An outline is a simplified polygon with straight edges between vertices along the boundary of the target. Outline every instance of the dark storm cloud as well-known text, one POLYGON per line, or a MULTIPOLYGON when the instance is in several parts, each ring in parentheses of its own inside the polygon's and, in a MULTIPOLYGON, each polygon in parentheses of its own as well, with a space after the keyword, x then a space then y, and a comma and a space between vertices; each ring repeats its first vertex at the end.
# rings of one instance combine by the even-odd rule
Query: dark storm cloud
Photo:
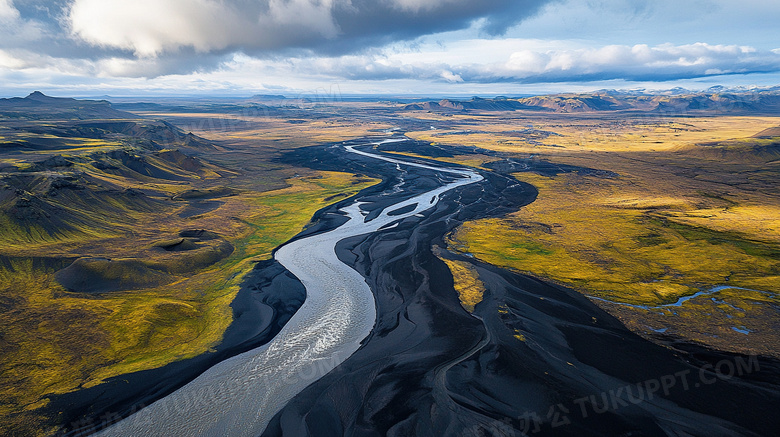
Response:
POLYGON ((339 49, 345 51, 366 46, 375 46, 404 39, 412 39, 419 36, 446 31, 467 28, 475 19, 485 19, 481 29, 491 35, 499 35, 525 18, 537 12, 541 6, 550 0, 524 0, 450 1, 429 1, 421 0, 407 3, 430 4, 435 5, 428 9, 417 10, 403 7, 397 3, 366 0, 353 0, 351 7, 339 6, 333 15, 343 34, 337 44, 329 44, 320 40, 314 43, 327 50, 339 49))

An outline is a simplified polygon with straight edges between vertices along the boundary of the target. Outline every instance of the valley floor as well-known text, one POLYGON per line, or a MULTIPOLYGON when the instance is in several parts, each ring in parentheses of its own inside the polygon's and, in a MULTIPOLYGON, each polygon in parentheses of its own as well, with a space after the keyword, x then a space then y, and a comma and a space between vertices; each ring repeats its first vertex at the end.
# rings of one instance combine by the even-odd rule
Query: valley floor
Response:
MULTIPOLYGON (((424 237, 434 247, 420 262, 439 263, 435 281, 454 281, 431 292, 445 294, 448 314, 475 333, 471 313, 493 322, 503 337, 490 341, 511 348, 532 338, 511 303, 539 298, 514 289, 491 296, 500 267, 576 290, 643 338, 665 346, 780 357, 780 174, 780 116, 735 115, 592 112, 570 114, 490 110, 434 111, 390 103, 338 102, 275 109, 196 103, 189 106, 125 107, 133 113, 110 110, 100 103, 86 121, 53 110, 37 119, 16 115, 0 118, 0 366, 0 433, 51 435, 66 416, 55 400, 78 393, 94 393, 101 384, 140 371, 150 371, 217 352, 242 303, 235 300, 240 288, 278 277, 277 266, 268 265, 272 250, 305 229, 314 229, 324 218, 314 214, 381 182, 371 166, 341 163, 325 152, 308 156, 302 147, 397 133, 422 142, 387 143, 376 148, 382 152, 474 167, 489 177, 539 191, 534 200, 527 194, 507 200, 460 223, 456 211, 444 238, 424 237), (264 277, 254 266, 273 269, 264 277)), ((283 312, 288 319, 300 303, 295 291, 283 312)), ((570 302, 553 287, 537 291, 570 302)), ((485 341, 461 332, 463 343, 485 341)), ((275 294, 268 310, 284 306, 275 294)), ((457 198, 455 205, 468 209, 466 200, 457 198)), ((472 371, 452 364, 462 375, 472 371)), ((458 358, 464 363, 479 355, 458 358)))

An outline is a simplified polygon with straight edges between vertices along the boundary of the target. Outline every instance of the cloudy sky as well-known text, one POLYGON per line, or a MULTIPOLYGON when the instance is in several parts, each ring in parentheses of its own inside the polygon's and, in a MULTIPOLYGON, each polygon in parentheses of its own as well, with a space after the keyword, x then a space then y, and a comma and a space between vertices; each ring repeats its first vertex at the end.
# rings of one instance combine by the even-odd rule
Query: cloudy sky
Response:
POLYGON ((344 95, 374 93, 397 95, 509 95, 616 88, 668 89, 677 86, 700 89, 719 84, 730 86, 780 85, 780 2, 760 0, 110 0, 0 0, 0 96, 25 95, 34 89, 57 95, 91 96, 105 94, 116 96, 201 94, 239 96, 261 93, 288 94, 336 92, 344 95))

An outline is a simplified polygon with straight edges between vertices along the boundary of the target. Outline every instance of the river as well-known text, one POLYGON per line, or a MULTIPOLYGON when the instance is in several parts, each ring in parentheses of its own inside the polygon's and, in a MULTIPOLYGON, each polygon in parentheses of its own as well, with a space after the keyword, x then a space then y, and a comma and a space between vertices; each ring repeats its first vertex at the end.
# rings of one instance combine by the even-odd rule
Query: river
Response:
MULTIPOLYGON (((274 415, 291 399, 303 389, 333 369, 355 352, 374 326, 376 315, 374 297, 364 278, 336 255, 336 245, 344 239, 389 229, 401 220, 418 215, 434 207, 443 193, 458 187, 480 181, 484 178, 475 171, 438 167, 382 156, 345 146, 347 152, 396 164, 398 170, 403 171, 401 166, 411 166, 453 175, 453 180, 439 187, 388 206, 376 217, 367 221, 361 202, 357 201, 340 210, 349 220, 334 230, 291 241, 276 251, 275 258, 301 281, 306 289, 307 297, 302 306, 272 341, 260 347, 220 362, 183 387, 97 434, 103 436, 224 436, 254 436, 260 434, 274 415)), ((391 139, 370 144, 374 145, 403 139, 391 139)))

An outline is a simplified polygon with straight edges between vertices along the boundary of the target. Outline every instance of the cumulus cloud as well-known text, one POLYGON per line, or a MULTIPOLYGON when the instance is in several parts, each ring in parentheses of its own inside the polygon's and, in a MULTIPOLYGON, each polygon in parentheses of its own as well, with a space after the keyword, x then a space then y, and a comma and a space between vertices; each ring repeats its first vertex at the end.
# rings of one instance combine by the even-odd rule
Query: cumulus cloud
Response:
POLYGON ((309 42, 332 39, 339 35, 340 30, 332 15, 332 11, 341 0, 269 0, 265 3, 230 2, 215 0, 138 0, 131 2, 120 0, 76 0, 70 7, 67 16, 72 34, 92 45, 131 51, 138 57, 155 57, 179 52, 183 49, 192 48, 198 54, 231 50, 242 50, 258 52, 305 45, 309 42))
POLYGON ((10 69, 15 70, 21 69, 29 66, 29 64, 25 61, 4 50, 0 49, 0 68, 10 69))
MULTIPOLYGON (((510 51, 503 60, 474 63, 469 61, 473 56, 470 48, 477 46, 489 53, 507 49, 507 41, 478 40, 452 50, 464 50, 460 60, 451 56, 446 63, 436 56, 425 56, 425 50, 420 54, 399 53, 387 55, 357 55, 317 58, 291 58, 286 62, 293 74, 303 74, 307 71, 316 71, 321 75, 335 79, 365 80, 415 79, 456 83, 480 83, 503 82, 533 83, 607 80, 648 81, 703 77, 715 75, 780 72, 780 53, 775 50, 762 51, 748 46, 696 44, 682 45, 665 44, 651 47, 647 45, 610 45, 599 47, 588 47, 568 50, 562 49, 551 50, 525 49, 510 51)), ((518 46, 538 44, 538 41, 515 40, 514 44, 518 46)))
POLYGON ((101 46, 131 50, 140 56, 152 56, 171 49, 176 49, 184 45, 190 46, 202 52, 225 47, 231 38, 231 34, 246 25, 234 10, 222 8, 219 2, 210 0, 136 0, 132 2, 104 0, 77 0, 72 4, 68 16, 73 33, 88 43, 101 46))
POLYGON ((7 24, 16 20, 20 17, 19 11, 15 8, 10 0, 0 0, 0 23, 7 24))
POLYGON ((686 78, 720 74, 760 73, 780 71, 780 55, 771 51, 760 51, 748 46, 726 45, 712 45, 703 43, 684 45, 664 44, 652 47, 644 44, 632 45, 610 45, 597 48, 540 52, 521 50, 512 54, 506 63, 483 66, 464 66, 470 74, 465 75, 475 80, 563 81, 616 79, 635 80, 665 80, 673 78, 686 78))
POLYGON ((312 49, 334 53, 344 53, 400 39, 408 39, 427 34, 467 27, 476 20, 483 20, 490 31, 500 31, 535 13, 539 7, 550 0, 485 0, 477 2, 470 0, 265 0, 249 2, 242 0, 137 0, 131 3, 124 0, 74 0, 67 11, 67 19, 73 35, 95 46, 128 50, 140 57, 152 57, 190 47, 199 53, 217 51, 241 51, 254 54, 289 49, 312 49))
POLYGON ((460 75, 452 73, 451 71, 445 70, 440 73, 441 78, 448 82, 455 83, 462 82, 464 81, 460 75))
POLYGON ((422 10, 431 10, 450 3, 456 3, 458 0, 390 0, 390 3, 398 9, 408 11, 418 12, 422 10))
POLYGON ((11 0, 0 0, 0 48, 14 48, 27 42, 40 40, 44 32, 42 25, 35 20, 24 19, 11 0))

